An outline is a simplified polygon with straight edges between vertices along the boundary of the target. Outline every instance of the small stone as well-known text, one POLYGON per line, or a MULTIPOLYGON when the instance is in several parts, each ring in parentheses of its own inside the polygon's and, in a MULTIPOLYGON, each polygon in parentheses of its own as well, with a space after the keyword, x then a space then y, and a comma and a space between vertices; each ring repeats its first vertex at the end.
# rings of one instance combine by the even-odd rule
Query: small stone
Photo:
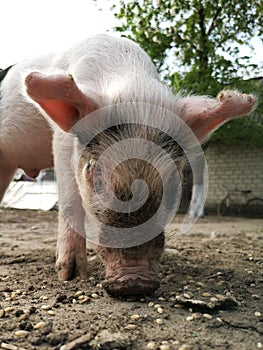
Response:
POLYGON ((153 302, 149 302, 148 305, 149 307, 153 307, 154 305, 154 303, 153 302))
POLYGON ((131 320, 135 321, 139 319, 141 316, 137 314, 134 314, 130 316, 131 320))
POLYGON ((157 344, 154 342, 150 342, 146 345, 146 349, 151 350, 156 350, 157 348, 157 344))
POLYGON ((159 349, 162 350, 170 350, 171 349, 170 346, 171 345, 165 344, 161 345, 160 345, 159 349))
POLYGON ((224 299, 224 296, 220 294, 216 294, 215 297, 219 300, 220 300, 224 299))
POLYGON ((193 295, 190 291, 189 293, 185 293, 183 294, 184 298, 189 299, 190 299, 194 296, 193 295))
POLYGON ((204 312, 203 317, 208 319, 212 319, 214 317, 210 314, 205 313, 204 312))
POLYGON ((197 314, 195 313, 191 314, 193 315, 187 317, 186 319, 187 321, 191 321, 197 318, 197 314))
POLYGON ((43 328, 46 324, 46 322, 40 321, 42 322, 37 322, 39 323, 35 324, 33 328, 35 329, 39 329, 43 328))
POLYGON ((211 297, 211 294, 209 292, 205 292, 201 295, 204 297, 211 297))
POLYGON ((211 297, 210 300, 212 303, 217 302, 219 300, 215 297, 211 297))
POLYGON ((49 310, 48 309, 47 314, 51 316, 55 316, 55 312, 53 310, 49 310))
POLYGON ((160 315, 161 314, 165 311, 162 310, 164 309, 160 307, 158 309, 157 307, 157 311, 160 315))
POLYGON ((96 293, 92 293, 91 296, 93 299, 98 299, 99 297, 100 296, 96 293))
POLYGON ((13 300, 15 300, 17 298, 17 294, 14 292, 12 292, 11 295, 10 299, 13 300))
POLYGON ((187 318, 186 316, 186 321, 190 322, 191 321, 195 318, 192 316, 188 316, 187 318))
POLYGON ((199 281, 195 283, 197 284, 195 285, 203 287, 204 285, 204 283, 199 281))
POLYGON ((179 340, 175 340, 171 343, 174 345, 179 345, 180 344, 179 340))
POLYGON ((41 308, 43 310, 48 310, 52 308, 51 305, 42 305, 41 308))
MULTIPOLYGON (((83 297, 80 301, 79 299, 79 303, 83 304, 84 303, 88 301, 89 299, 89 297, 87 296, 83 296, 83 297)), ((79 298, 80 298, 80 297, 79 296, 79 298)))
POLYGON ((77 291, 75 294, 76 297, 78 297, 84 294, 84 291, 77 291))
POLYGON ((18 337, 24 337, 28 335, 30 333, 28 331, 24 330, 19 330, 15 332, 15 335, 18 337))
POLYGON ((154 307, 156 309, 160 308, 162 306, 159 304, 155 304, 154 307))
POLYGON ((163 324, 163 320, 159 318, 154 321, 159 325, 162 325, 163 324))
POLYGON ((6 310, 2 309, 0 311, 0 318, 3 318, 5 315, 5 311, 6 310))
POLYGON ((4 309, 5 313, 6 313, 14 311, 16 309, 13 307, 7 307, 4 309))
POLYGON ((223 280, 221 280, 216 283, 218 284, 216 285, 221 286, 225 284, 225 281, 223 280))
POLYGON ((29 313, 27 310, 24 314, 20 315, 18 319, 19 321, 23 321, 27 319, 29 317, 29 313))
POLYGON ((41 295, 39 299, 44 300, 48 300, 48 297, 43 295, 42 297, 41 295))
POLYGON ((218 235, 217 232, 213 231, 210 233, 210 238, 213 239, 215 239, 217 236, 218 235))
POLYGON ((163 301, 167 300, 163 297, 159 297, 158 300, 163 301))
POLYGON ((257 348, 260 349, 262 349, 263 348, 263 344, 260 342, 257 343, 257 348))
POLYGON ((181 346, 180 347, 178 350, 191 350, 191 347, 189 345, 185 344, 184 344, 181 346))
POLYGON ((134 324, 129 324, 125 326, 124 329, 131 330, 133 330, 137 328, 138 327, 134 324))
POLYGON ((254 314, 256 317, 261 317, 261 312, 256 311, 254 314))
MULTIPOLYGON (((97 334, 95 338, 90 341, 88 347, 94 349, 130 349, 131 347, 131 343, 132 341, 128 335, 118 332, 113 333, 108 331, 109 330, 103 330, 97 334)), ((89 333, 89 337, 91 338, 91 336, 89 333)))

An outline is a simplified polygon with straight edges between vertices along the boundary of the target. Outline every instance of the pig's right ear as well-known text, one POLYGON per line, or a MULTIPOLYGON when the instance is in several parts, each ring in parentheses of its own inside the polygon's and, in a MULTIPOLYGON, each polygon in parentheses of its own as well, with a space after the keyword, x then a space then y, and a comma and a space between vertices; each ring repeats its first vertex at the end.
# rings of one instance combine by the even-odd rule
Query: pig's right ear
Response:
POLYGON ((256 106, 256 100, 253 95, 241 94, 235 91, 226 90, 219 93, 216 99, 209 98, 201 96, 191 96, 180 99, 180 114, 182 118, 190 127, 200 141, 204 140, 215 130, 228 120, 250 114, 256 106))
POLYGON ((93 100, 84 95, 80 90, 71 75, 56 74, 52 75, 47 75, 37 72, 33 72, 28 75, 25 80, 27 94, 46 112, 61 129, 67 132, 72 128, 75 123, 83 117, 96 110, 99 109, 99 105, 93 100))

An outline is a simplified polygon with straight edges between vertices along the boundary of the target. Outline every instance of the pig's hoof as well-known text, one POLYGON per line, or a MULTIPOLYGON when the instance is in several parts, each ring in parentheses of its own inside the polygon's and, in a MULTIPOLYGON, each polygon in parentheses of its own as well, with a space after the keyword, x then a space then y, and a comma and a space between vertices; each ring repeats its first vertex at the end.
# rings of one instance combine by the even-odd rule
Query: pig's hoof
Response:
POLYGON ((65 262, 57 261, 56 266, 57 275, 59 280, 62 281, 70 280, 76 277, 78 277, 81 279, 87 279, 87 264, 86 259, 80 259, 80 261, 73 260, 69 262, 67 260, 66 264, 65 262))
POLYGON ((109 295, 117 297, 139 297, 143 296, 150 295, 157 289, 158 289, 161 283, 157 280, 146 280, 139 278, 132 278, 120 281, 112 279, 106 280, 103 284, 104 289, 106 290, 109 295))
POLYGON ((77 271, 74 269, 67 269, 65 268, 57 271, 58 280, 63 281, 65 281, 73 279, 77 277, 84 280, 87 279, 87 272, 85 271, 77 271))

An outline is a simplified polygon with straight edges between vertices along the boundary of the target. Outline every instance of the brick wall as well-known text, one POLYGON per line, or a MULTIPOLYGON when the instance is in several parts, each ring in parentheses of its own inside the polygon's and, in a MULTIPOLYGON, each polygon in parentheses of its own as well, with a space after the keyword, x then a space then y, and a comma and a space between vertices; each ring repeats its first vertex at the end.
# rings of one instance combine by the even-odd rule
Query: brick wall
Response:
POLYGON ((220 186, 223 185, 228 189, 253 190, 252 196, 259 196, 263 198, 263 149, 253 147, 227 146, 221 146, 215 149, 211 148, 206 150, 205 154, 208 166, 209 182, 208 194, 206 202, 206 207, 214 207, 221 201, 225 194, 225 190, 220 186))

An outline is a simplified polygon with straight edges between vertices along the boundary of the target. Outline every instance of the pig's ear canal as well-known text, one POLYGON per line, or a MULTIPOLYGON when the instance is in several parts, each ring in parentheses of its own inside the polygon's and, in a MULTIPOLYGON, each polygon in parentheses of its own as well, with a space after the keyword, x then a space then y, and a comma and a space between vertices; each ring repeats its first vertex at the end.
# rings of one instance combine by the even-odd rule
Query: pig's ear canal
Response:
POLYGON ((93 100, 82 93, 71 75, 56 74, 54 75, 47 75, 37 72, 33 72, 26 77, 25 82, 28 95, 45 111, 62 130, 68 132, 78 120, 99 108, 98 104, 93 100))
POLYGON ((183 98, 181 108, 183 120, 187 123, 200 141, 204 140, 216 129, 225 122, 231 119, 247 115, 252 112, 256 105, 256 100, 253 95, 241 94, 234 91, 226 90, 221 92, 220 92, 216 99, 198 96, 192 96, 183 98))

